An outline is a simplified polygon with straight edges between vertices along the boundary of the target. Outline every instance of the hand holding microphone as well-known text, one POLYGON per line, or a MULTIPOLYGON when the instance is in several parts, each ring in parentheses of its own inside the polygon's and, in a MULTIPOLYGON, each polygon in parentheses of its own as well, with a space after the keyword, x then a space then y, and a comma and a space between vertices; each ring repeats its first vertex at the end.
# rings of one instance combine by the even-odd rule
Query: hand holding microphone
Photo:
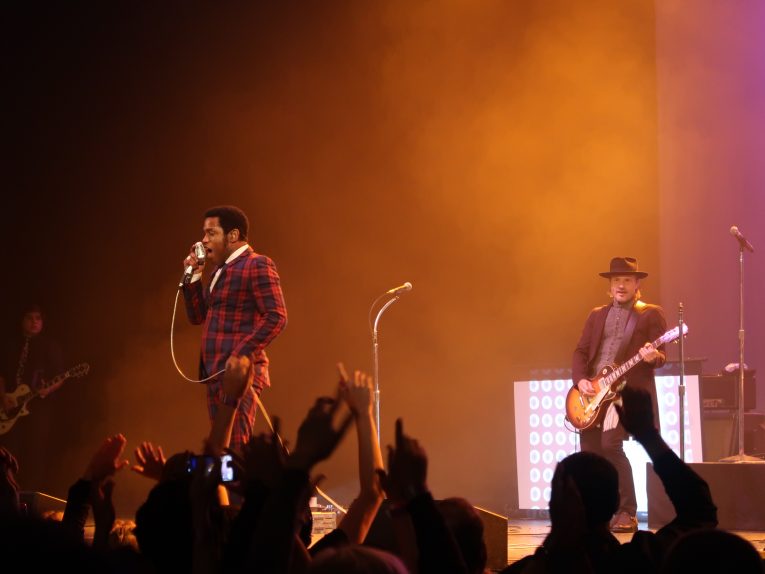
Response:
POLYGON ((205 263, 206 255, 206 251, 202 242, 196 242, 192 247, 189 255, 185 258, 183 263, 184 267, 184 274, 181 286, 189 283, 194 274, 201 273, 205 263))

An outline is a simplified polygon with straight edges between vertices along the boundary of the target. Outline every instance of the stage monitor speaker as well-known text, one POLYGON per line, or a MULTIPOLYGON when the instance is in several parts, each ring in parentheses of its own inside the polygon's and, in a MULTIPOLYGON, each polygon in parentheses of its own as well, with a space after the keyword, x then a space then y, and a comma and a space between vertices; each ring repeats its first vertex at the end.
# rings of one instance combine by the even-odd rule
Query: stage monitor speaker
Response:
MULTIPOLYGON (((706 409, 703 414, 702 423, 703 449, 703 461, 708 462, 715 462, 738 453, 739 447, 738 430, 736 426, 737 412, 732 410, 706 409)), ((765 455, 765 414, 757 412, 745 412, 744 447, 746 454, 756 456, 765 455)))
MULTIPOLYGON (((708 483, 717 512, 719 527, 723 529, 742 531, 765 531, 765 491, 762 487, 765 482, 765 463, 689 463, 690 467, 708 483)), ((648 524, 650 528, 660 528, 674 519, 676 514, 660 480, 653 470, 652 464, 647 463, 648 524)))
MULTIPOLYGON (((507 517, 492 512, 479 507, 473 507, 479 515, 483 524, 485 542, 487 553, 487 561, 486 568, 493 571, 503 570, 507 565, 508 557, 508 526, 507 517)), ((381 507, 371 527, 364 544, 373 547, 391 552, 397 553, 397 545, 393 531, 389 504, 386 499, 381 507)))
POLYGON ((703 462, 717 462, 724 458, 734 454, 734 450, 737 451, 737 438, 735 434, 735 422, 737 414, 734 410, 707 410, 702 413, 703 462))
MULTIPOLYGON (((703 375, 700 379, 701 404, 704 409, 725 409, 738 410, 737 398, 740 384, 738 372, 713 375, 703 375)), ((745 410, 756 409, 756 371, 752 369, 745 371, 744 382, 744 391, 745 395, 744 406, 745 410)))
POLYGON ((754 456, 761 456, 765 455, 765 413, 755 412, 749 412, 744 414, 745 418, 744 433, 744 437, 745 453, 754 456))

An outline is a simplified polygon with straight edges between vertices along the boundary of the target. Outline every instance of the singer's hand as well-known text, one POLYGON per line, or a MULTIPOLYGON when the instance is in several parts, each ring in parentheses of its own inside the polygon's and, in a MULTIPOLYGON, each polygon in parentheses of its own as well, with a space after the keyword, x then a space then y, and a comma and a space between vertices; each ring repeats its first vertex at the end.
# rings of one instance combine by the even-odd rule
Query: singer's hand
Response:
POLYGON ((201 273, 204 267, 205 262, 207 258, 198 259, 195 252, 195 248, 196 244, 192 244, 189 255, 184 259, 183 264, 184 270, 191 265, 193 274, 201 273))
POLYGON ((230 397, 241 398, 246 392, 249 381, 249 373, 251 366, 251 359, 247 356, 238 356, 230 355, 226 362, 225 371, 223 378, 223 392, 230 397))

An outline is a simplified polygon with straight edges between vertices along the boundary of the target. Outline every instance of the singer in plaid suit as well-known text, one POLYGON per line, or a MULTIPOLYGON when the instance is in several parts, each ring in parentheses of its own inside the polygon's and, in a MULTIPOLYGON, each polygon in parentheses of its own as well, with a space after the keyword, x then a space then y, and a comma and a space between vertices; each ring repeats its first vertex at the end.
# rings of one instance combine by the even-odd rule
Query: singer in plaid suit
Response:
POLYGON ((209 285, 204 287, 201 278, 204 261, 199 262, 193 252, 183 262, 194 270, 191 281, 184 285, 183 290, 187 313, 191 323, 204 325, 200 359, 200 378, 206 378, 225 369, 228 357, 248 357, 251 363, 249 375, 251 384, 246 393, 239 401, 224 395, 222 389, 222 374, 210 381, 207 387, 208 412, 212 422, 220 402, 237 407, 230 444, 231 448, 239 448, 251 437, 257 406, 255 396, 269 385, 268 360, 265 348, 283 329, 287 321, 287 314, 278 274, 273 261, 264 255, 256 254, 247 243, 248 221, 243 211, 233 206, 222 206, 209 209, 205 214, 203 245, 206 253, 206 260, 214 264, 215 268, 209 285))

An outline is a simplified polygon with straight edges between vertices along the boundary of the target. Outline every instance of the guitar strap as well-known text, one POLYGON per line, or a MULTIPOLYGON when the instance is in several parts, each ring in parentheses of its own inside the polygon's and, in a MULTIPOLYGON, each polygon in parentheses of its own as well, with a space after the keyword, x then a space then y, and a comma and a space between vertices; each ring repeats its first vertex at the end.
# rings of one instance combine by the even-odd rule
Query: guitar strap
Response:
POLYGON ((30 342, 30 337, 25 337, 25 342, 22 348, 18 364, 16 375, 16 385, 17 387, 23 383, 22 379, 25 371, 26 365, 28 358, 30 342))
POLYGON ((622 364, 625 359, 625 353, 634 333, 635 327, 639 317, 648 308, 648 305, 638 299, 631 310, 624 332, 621 344, 615 359, 616 364, 622 364))

